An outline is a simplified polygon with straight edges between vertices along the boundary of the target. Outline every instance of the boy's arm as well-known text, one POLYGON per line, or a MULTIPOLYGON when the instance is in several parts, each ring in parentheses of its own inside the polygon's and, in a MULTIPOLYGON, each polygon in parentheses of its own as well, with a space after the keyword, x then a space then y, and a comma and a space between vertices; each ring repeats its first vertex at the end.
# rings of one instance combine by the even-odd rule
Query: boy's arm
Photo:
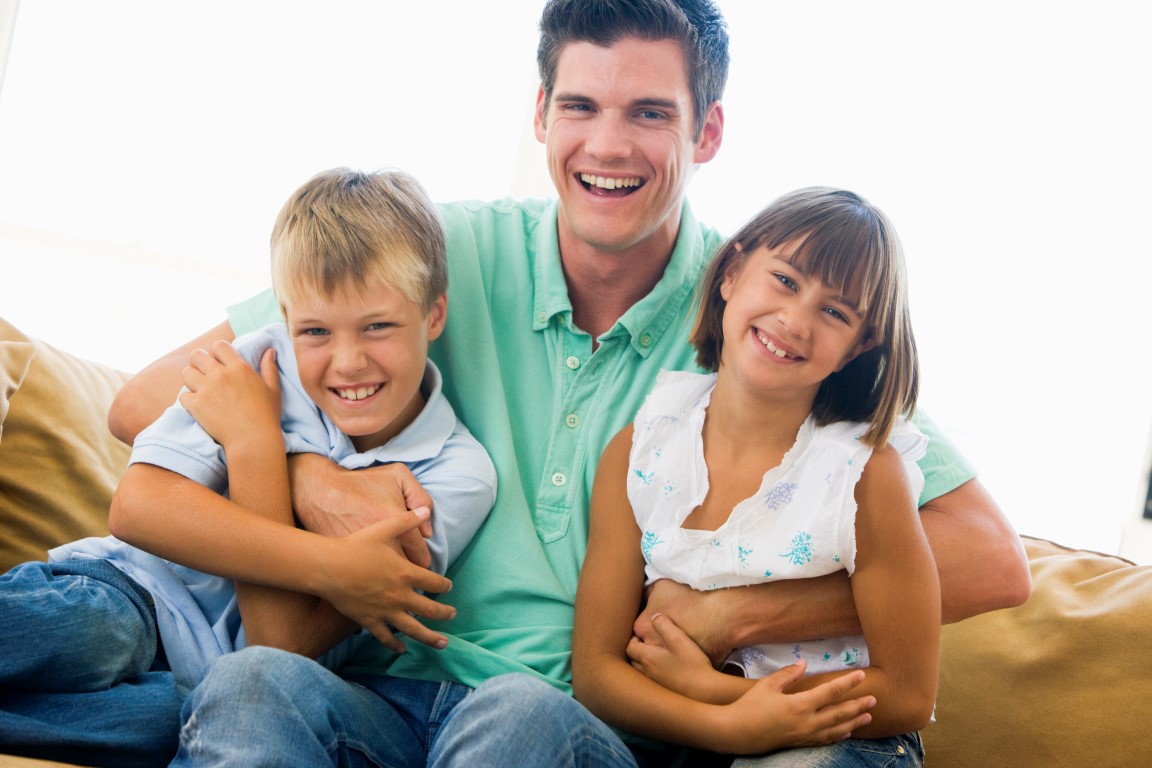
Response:
MULTIPOLYGON (((862 632, 846 574, 840 573, 814 579, 787 581, 703 593, 663 580, 652 587, 646 609, 637 620, 636 633, 643 638, 650 632, 650 616, 658 612, 666 613, 705 650, 715 663, 732 649, 753 643, 780 642, 799 637, 843 636, 862 632)), ((1027 598, 1030 588, 1028 566, 1019 537, 979 480, 975 478, 921 506, 921 522, 936 561, 941 588, 942 623, 954 622, 984 612, 1018 605, 1027 598)))
POLYGON ((108 425, 112 435, 130 446, 141 431, 157 419, 175 400, 182 386, 182 373, 188 362, 189 355, 194 349, 208 348, 217 340, 232 342, 236 337, 229 322, 225 321, 201 335, 153 362, 125 382, 116 395, 108 415, 108 425))

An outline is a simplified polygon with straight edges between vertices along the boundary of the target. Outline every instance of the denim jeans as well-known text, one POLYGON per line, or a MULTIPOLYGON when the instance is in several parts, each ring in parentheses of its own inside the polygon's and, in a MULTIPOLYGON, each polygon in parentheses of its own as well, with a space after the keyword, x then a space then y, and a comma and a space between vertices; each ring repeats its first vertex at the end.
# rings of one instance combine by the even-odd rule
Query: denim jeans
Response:
POLYGON ((923 764, 923 750, 918 733, 911 733, 892 737, 873 739, 849 739, 825 746, 789 749, 762 756, 741 758, 732 763, 733 768, 920 768, 923 764))
POLYGON ((156 621, 148 594, 109 563, 98 560, 80 560, 58 563, 25 562, 0 577, 0 752, 100 766, 164 766, 175 752, 183 694, 157 661, 156 621))
POLYGON ((615 734, 573 699, 530 675, 502 675, 486 682, 474 691, 462 685, 369 675, 341 677, 307 658, 265 647, 251 647, 217 659, 185 704, 179 751, 173 766, 229 766, 233 768, 337 766, 387 768, 423 768, 427 766, 545 766, 636 767, 632 755, 615 734))

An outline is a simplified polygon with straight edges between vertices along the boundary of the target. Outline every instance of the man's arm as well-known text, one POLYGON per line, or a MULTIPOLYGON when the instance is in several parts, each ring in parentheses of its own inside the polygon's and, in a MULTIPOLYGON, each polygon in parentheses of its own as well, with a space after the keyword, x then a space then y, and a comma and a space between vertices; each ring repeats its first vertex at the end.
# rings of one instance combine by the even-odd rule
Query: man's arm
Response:
POLYGON ((198 348, 209 349, 214 341, 221 340, 232 342, 236 337, 229 322, 225 321, 205 333, 163 356, 134 375, 122 386, 113 402, 108 415, 108 426, 113 435, 124 443, 131 445, 139 433, 159 417, 175 400, 182 385, 181 373, 187 365, 189 353, 198 348))
MULTIPOLYGON (((635 625, 637 635, 644 638, 651 633, 651 615, 665 612, 717 662, 732 649, 755 643, 784 642, 798 638, 852 635, 861 631, 847 575, 842 572, 815 579, 793 580, 701 593, 665 580, 654 584, 647 604, 635 625)), ((982 484, 975 478, 921 506, 921 521, 938 566, 941 587, 942 623, 955 622, 980 613, 1021 604, 1030 593, 1030 578, 1026 556, 1017 534, 982 484)))

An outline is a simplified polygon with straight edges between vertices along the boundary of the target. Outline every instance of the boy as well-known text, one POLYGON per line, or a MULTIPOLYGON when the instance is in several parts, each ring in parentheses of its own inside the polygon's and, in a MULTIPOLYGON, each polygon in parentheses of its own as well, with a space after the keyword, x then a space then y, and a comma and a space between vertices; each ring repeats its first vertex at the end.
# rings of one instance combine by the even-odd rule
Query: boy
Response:
MULTIPOLYGON (((326 561, 379 572, 381 598, 393 607, 387 622, 369 628, 390 648, 404 650, 388 625, 440 648, 447 642, 408 614, 449 618, 454 610, 419 593, 397 605, 394 585, 441 593, 451 586, 442 575, 475 533, 494 502, 496 481, 492 462, 442 397, 439 370, 427 358, 427 346, 445 326, 447 281, 444 238, 437 211, 414 180, 399 172, 360 173, 339 169, 319 174, 299 189, 282 208, 272 235, 272 278, 287 324, 274 324, 195 356, 184 373, 186 392, 135 442, 130 464, 113 501, 109 524, 117 537, 83 540, 52 550, 49 563, 27 563, 0 577, 0 600, 6 625, 0 632, 0 684, 32 691, 72 692, 105 688, 132 676, 169 666, 179 689, 194 687, 214 658, 247 645, 277 645, 337 666, 369 638, 324 597, 341 599, 344 587, 328 579, 326 561), (293 527, 285 452, 320 454, 349 469, 402 461, 436 502, 434 526, 426 507, 342 538, 327 538, 298 529, 285 540, 283 526, 293 527), (243 582, 260 564, 232 562, 229 528, 255 515, 264 522, 244 526, 249 546, 267 530, 294 554, 299 594, 243 582), (150 510, 163 503, 197 510, 198 533, 145 552, 128 544, 156 524, 150 510), (389 542, 418 525, 429 536, 426 550, 409 540, 413 561, 389 542), (160 559, 180 551, 182 565, 160 559)), ((175 720, 164 719, 174 741, 175 720)))

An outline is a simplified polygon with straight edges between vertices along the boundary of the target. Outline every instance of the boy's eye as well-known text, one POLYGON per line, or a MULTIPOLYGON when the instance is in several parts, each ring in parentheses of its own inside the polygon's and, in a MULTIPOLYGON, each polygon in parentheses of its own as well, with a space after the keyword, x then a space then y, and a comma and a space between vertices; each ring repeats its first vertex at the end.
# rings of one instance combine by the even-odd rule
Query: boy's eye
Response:
POLYGON ((372 323, 367 326, 366 330, 371 331, 375 331, 386 330, 392 327, 392 323, 382 321, 378 322, 372 323))
POLYGON ((323 328, 306 328, 298 332, 302 335, 307 336, 320 336, 325 335, 329 332, 323 328))

